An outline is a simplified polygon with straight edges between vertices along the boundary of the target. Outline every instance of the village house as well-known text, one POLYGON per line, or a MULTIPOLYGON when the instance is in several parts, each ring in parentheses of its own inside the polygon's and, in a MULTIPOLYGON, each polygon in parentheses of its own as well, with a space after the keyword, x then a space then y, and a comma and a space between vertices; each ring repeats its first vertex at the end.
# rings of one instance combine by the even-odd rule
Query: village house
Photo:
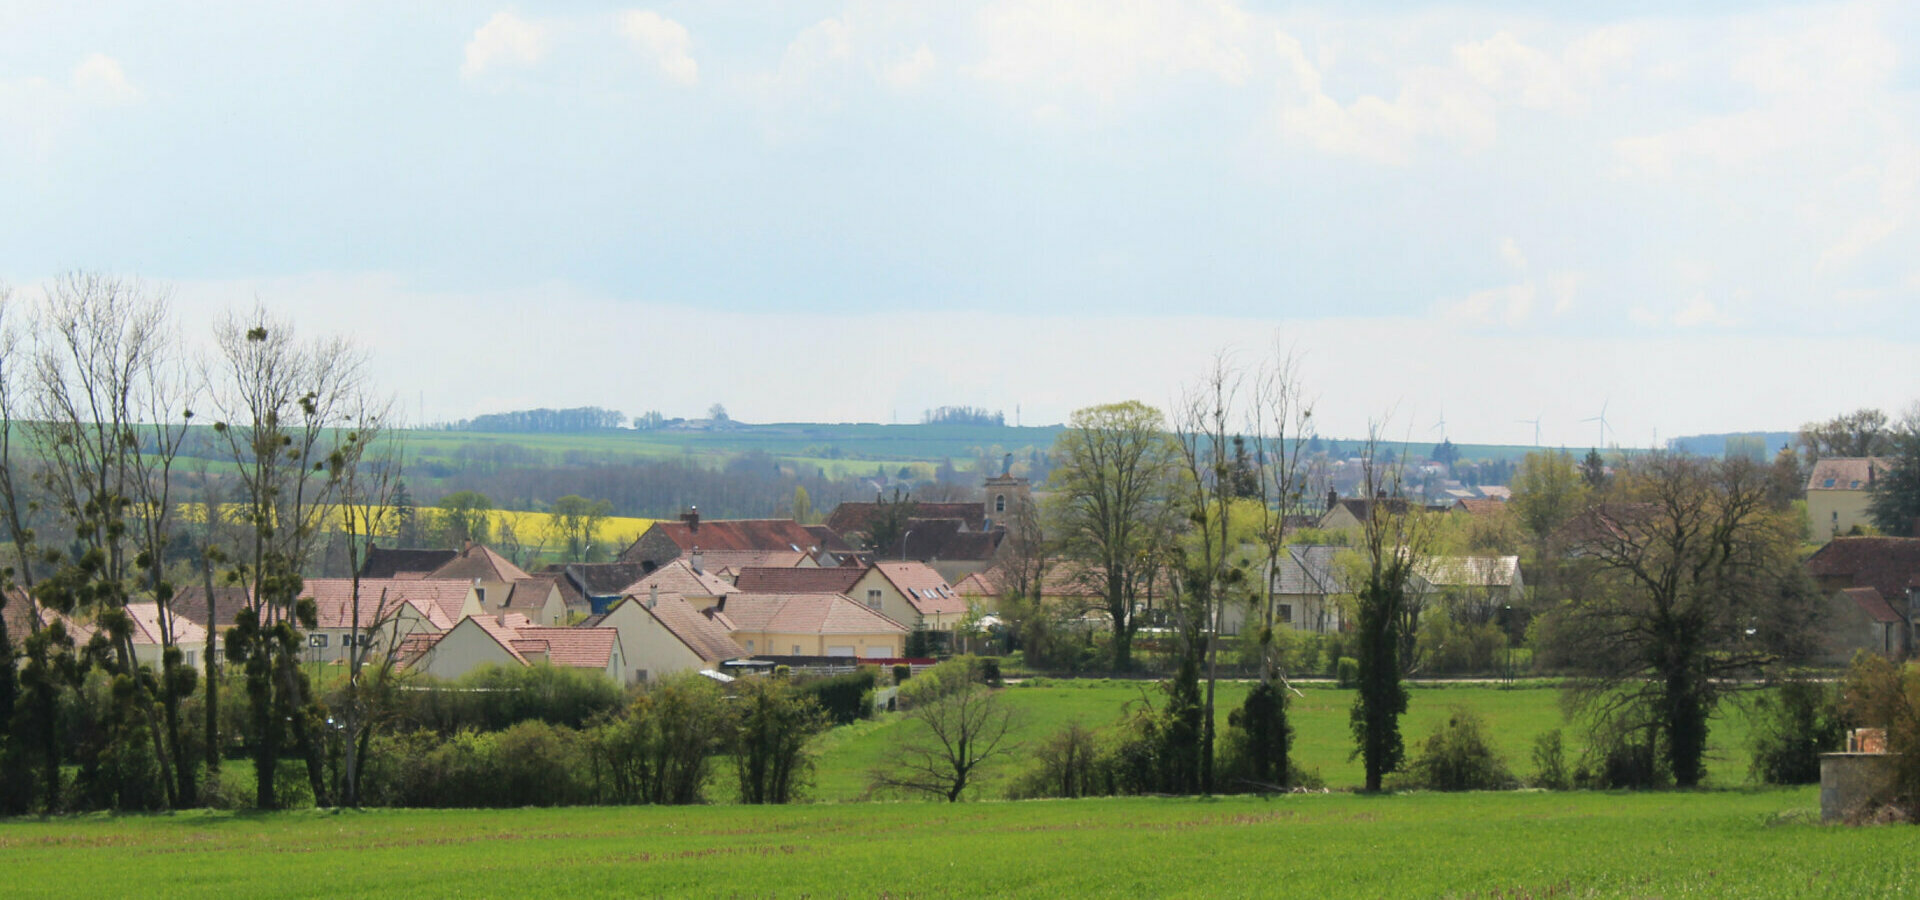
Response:
POLYGON ((486 615, 467 617, 442 634, 412 634, 401 647, 402 664, 408 669, 446 680, 457 679, 485 665, 512 666, 549 665, 599 673, 619 685, 629 682, 619 631, 610 627, 554 627, 534 625, 521 615, 509 614, 498 618, 486 615))
POLYGON ((1887 472, 1889 464, 1886 460, 1868 457, 1826 457, 1818 460, 1811 469, 1806 487, 1807 513, 1814 541, 1823 542, 1845 535, 1859 534, 1872 525, 1869 509, 1871 491, 1878 478, 1887 472))
POLYGON ((891 659, 903 657, 907 626, 841 594, 819 593, 769 594, 744 593, 727 596, 711 610, 711 615, 726 628, 732 639, 749 653, 785 656, 823 656, 891 659))
POLYGON ((1912 655, 1915 626, 1920 620, 1920 537, 1838 537, 1818 549, 1804 562, 1809 574, 1829 596, 1828 661, 1843 663, 1858 648, 1884 653, 1894 647, 1893 659, 1912 655))
POLYGON ((653 567, 700 552, 705 556, 704 567, 710 570, 756 566, 798 566, 839 565, 841 560, 817 547, 813 535, 804 527, 789 519, 702 520, 696 507, 682 514, 677 521, 656 522, 619 556, 619 561, 653 567))
MULTIPOLYGON (((1344 631, 1347 626, 1345 598, 1350 595, 1341 556, 1353 552, 1351 548, 1334 545, 1293 545, 1287 547, 1275 566, 1266 575, 1275 606, 1275 621, 1298 631, 1321 633, 1344 631)), ((1230 613, 1223 610, 1223 633, 1238 634, 1242 623, 1238 618, 1252 610, 1235 610, 1230 613)))
POLYGON ((911 629, 924 629, 942 635, 943 645, 950 646, 955 628, 968 612, 968 602, 952 588, 938 572, 926 564, 909 561, 886 561, 876 563, 867 569, 845 593, 911 629))
POLYGON ((315 602, 316 627, 306 632, 305 662, 329 663, 346 660, 350 646, 368 647, 377 655, 401 645, 409 636, 420 633, 439 634, 466 618, 485 614, 473 583, 457 580, 396 578, 358 580, 357 624, 353 578, 306 579, 299 595, 315 602))
POLYGON ((612 628, 618 633, 632 683, 654 681, 679 672, 709 670, 726 661, 747 656, 747 651, 734 641, 723 625, 677 594, 660 591, 657 586, 625 597, 605 612, 581 623, 581 627, 612 628))

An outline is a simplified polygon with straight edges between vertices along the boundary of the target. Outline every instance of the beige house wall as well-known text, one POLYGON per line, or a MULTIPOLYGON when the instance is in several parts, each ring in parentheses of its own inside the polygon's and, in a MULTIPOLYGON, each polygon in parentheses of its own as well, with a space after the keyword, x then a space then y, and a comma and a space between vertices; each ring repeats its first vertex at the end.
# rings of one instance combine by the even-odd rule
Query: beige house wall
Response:
POLYGON ((643 608, 643 601, 630 600, 622 602, 601 620, 600 626, 614 628, 620 633, 620 643, 632 681, 656 681, 674 673, 705 668, 708 663, 643 608))
POLYGON ((1871 525, 1868 507, 1870 496, 1866 490, 1853 490, 1809 489, 1806 493, 1811 541, 1818 543, 1826 543, 1836 536, 1846 534, 1856 525, 1864 527, 1871 525))
POLYGON ((472 619, 465 619, 459 623, 434 645, 413 668, 444 680, 456 679, 483 665, 519 666, 520 662, 515 658, 472 619))
POLYGON ((834 648, 853 647, 853 655, 862 658, 901 658, 904 652, 904 635, 898 634, 829 635, 809 634, 791 634, 741 631, 733 634, 734 639, 751 653, 780 655, 829 656, 834 648))
MULTIPOLYGON (((404 604, 390 620, 377 628, 361 628, 367 635, 375 655, 368 657, 371 661, 412 634, 420 632, 434 633, 439 630, 422 616, 412 604, 404 604)), ((350 628, 317 628, 306 634, 326 636, 326 647, 312 647, 311 642, 302 650, 301 661, 309 663, 330 663, 347 660, 347 639, 350 628)))

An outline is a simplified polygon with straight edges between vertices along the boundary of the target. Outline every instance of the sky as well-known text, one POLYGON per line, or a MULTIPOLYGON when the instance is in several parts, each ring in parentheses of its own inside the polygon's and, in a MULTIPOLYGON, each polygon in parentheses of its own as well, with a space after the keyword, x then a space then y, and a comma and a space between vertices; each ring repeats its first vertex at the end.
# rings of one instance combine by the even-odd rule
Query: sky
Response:
POLYGON ((409 0, 296 4, 12 1, 0 5, 0 277, 29 301, 52 276, 79 268, 138 278, 170 294, 180 328, 198 341, 229 311, 261 303, 311 334, 349 333, 415 422, 520 408, 588 405, 698 417, 717 401, 740 421, 911 421, 942 404, 1001 409, 1027 425, 1063 421, 1075 408, 1129 398, 1167 406, 1221 354, 1246 369, 1291 352, 1324 433, 1506 443, 1552 444, 1645 446, 1682 433, 1786 429, 1863 406, 1904 409, 1920 390, 1920 3, 1180 2, 1176 0, 988 0, 981 2, 426 3, 409 0))

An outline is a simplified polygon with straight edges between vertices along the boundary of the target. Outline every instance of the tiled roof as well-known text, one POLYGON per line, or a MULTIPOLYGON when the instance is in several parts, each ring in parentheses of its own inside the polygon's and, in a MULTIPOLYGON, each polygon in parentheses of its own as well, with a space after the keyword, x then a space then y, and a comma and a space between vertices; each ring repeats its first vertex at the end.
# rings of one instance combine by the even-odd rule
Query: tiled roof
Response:
POLYGON ((515 580, 503 608, 517 610, 538 610, 544 607, 550 595, 559 588, 559 584, 565 580, 561 575, 554 573, 542 573, 515 580))
POLYGON ((601 597, 618 595, 627 587, 648 573, 646 566, 640 563, 612 562, 608 563, 587 563, 553 564, 543 568, 542 573, 564 573, 569 580, 584 587, 585 593, 601 597))
POLYGON ((908 630, 904 625, 841 594, 807 593, 785 594, 743 594, 730 596, 717 615, 734 632, 809 634, 856 634, 903 633, 908 630))
MULTIPOLYGON (((134 643, 158 646, 163 644, 163 631, 158 603, 153 602, 136 602, 127 604, 126 610, 134 626, 132 637, 134 643)), ((207 629, 176 613, 170 616, 171 634, 174 644, 205 644, 207 637, 207 629)))
POLYGON ((775 550, 803 552, 813 545, 813 537, 804 527, 790 519, 739 519, 737 520, 683 521, 657 521, 648 532, 662 534, 685 552, 697 547, 706 551, 725 550, 775 550))
POLYGON ((450 562, 458 556, 458 550, 382 548, 374 545, 361 567, 361 576, 368 578, 390 578, 399 577, 404 573, 411 573, 423 576, 450 562))
MULTIPOLYGON (((804 552, 765 550, 733 550, 709 551, 701 549, 703 571, 712 573, 729 568, 736 570, 752 567, 799 567, 810 557, 804 552)), ((683 555, 682 559, 690 558, 683 555)))
MULTIPOLYGON (((197 586, 188 586, 178 590, 170 605, 175 614, 194 622, 204 628, 214 626, 208 619, 208 605, 204 589, 197 586)), ((217 610, 220 616, 219 629, 234 626, 237 614, 248 605, 250 594, 239 586, 225 585, 216 585, 217 610)))
POLYGON ((818 568, 812 567, 747 567, 740 569, 733 587, 742 592, 773 593, 846 593, 866 573, 866 568, 844 566, 818 568))
POLYGON ((1505 501, 1492 499, 1461 499, 1456 502, 1454 509, 1474 516, 1498 513, 1506 509, 1505 501))
POLYGON ((626 586, 619 592, 623 595, 645 595, 655 588, 662 593, 670 593, 682 596, 717 597, 735 592, 735 587, 709 571, 696 571, 687 559, 676 559, 661 566, 657 569, 626 586))
POLYGON ((1871 587, 1843 588, 1841 593, 1854 602, 1860 610, 1879 623, 1888 624, 1901 622, 1904 617, 1875 589, 1871 587))
POLYGON ((476 578, 489 582, 513 582, 528 576, 525 571, 485 545, 473 544, 459 551, 455 557, 430 573, 428 577, 471 580, 476 578))
POLYGON ((824 551, 840 556, 857 555, 859 550, 845 539, 842 535, 827 525, 809 525, 804 527, 815 540, 814 546, 824 551))
MULTIPOLYGON (((403 604, 410 604, 435 627, 444 630, 460 621, 465 600, 473 586, 462 580, 397 578, 393 579, 360 579, 358 600, 359 626, 364 628, 376 623, 379 618, 392 615, 403 604)), ((353 628, 352 580, 344 578, 323 578, 305 580, 300 596, 312 598, 315 602, 318 627, 330 629, 353 628)))
MULTIPOLYGON (((1357 520, 1364 523, 1369 520, 1375 501, 1371 498, 1341 498, 1337 502, 1340 507, 1344 508, 1357 520)), ((1407 509, 1407 501, 1402 498, 1390 498, 1379 502, 1384 502, 1390 514, 1397 515, 1405 513, 1407 509)))
MULTIPOLYGON (((986 504, 982 502, 936 503, 913 501, 910 519, 950 519, 962 522, 967 529, 980 532, 986 528, 986 504)), ((826 526, 840 535, 862 534, 869 531, 873 517, 880 511, 881 505, 873 502, 841 502, 826 521, 826 526)))
POLYGON ((1808 491, 1826 490, 1857 491, 1868 490, 1879 475, 1883 475, 1890 470, 1889 461, 1881 458, 1867 457, 1825 457, 1816 461, 1811 470, 1806 487, 1808 491))
POLYGON ((1614 542, 1628 538, 1639 528, 1654 520, 1661 513, 1656 503, 1613 503, 1593 505, 1567 520, 1553 535, 1562 544, 1576 547, 1582 544, 1614 542))
POLYGON ((999 590, 992 576, 985 572, 976 572, 969 574, 953 587, 955 591, 965 597, 993 597, 998 595, 999 590))
MULTIPOLYGON (((647 596, 633 595, 621 602, 635 604, 639 610, 651 616, 672 634, 704 660, 714 662, 746 656, 747 652, 735 642, 722 624, 696 610, 678 595, 662 594, 650 609, 647 596)), ((589 619, 583 626, 600 623, 589 619)))
POLYGON ((1431 557, 1420 561, 1416 567, 1417 574, 1431 585, 1441 586, 1505 587, 1513 585, 1520 575, 1519 556, 1459 556, 1431 557))
POLYGON ((967 602, 957 594, 939 573, 923 563, 909 561, 877 562, 874 567, 923 615, 937 615, 963 613, 967 610, 967 602))
POLYGON ((1816 577, 1846 582, 1842 586, 1873 587, 1885 598, 1900 598, 1906 596, 1906 589, 1920 573, 1920 538, 1880 537, 1841 537, 1833 540, 1812 554, 1806 561, 1807 571, 1816 577))
POLYGON ((1289 595, 1334 595, 1347 593, 1343 571, 1337 563, 1338 556, 1351 548, 1335 545, 1293 545, 1286 548, 1287 553, 1278 560, 1279 575, 1277 593, 1289 595))
POLYGON ((22 646, 27 635, 31 634, 35 626, 33 621, 39 608, 23 590, 15 586, 8 586, 6 590, 7 604, 0 612, 4 619, 9 642, 17 647, 22 646))
POLYGON ((537 649, 545 652, 549 663, 555 666, 578 668, 603 669, 610 665, 614 648, 618 640, 618 630, 608 627, 573 627, 523 626, 514 629, 521 654, 537 649))

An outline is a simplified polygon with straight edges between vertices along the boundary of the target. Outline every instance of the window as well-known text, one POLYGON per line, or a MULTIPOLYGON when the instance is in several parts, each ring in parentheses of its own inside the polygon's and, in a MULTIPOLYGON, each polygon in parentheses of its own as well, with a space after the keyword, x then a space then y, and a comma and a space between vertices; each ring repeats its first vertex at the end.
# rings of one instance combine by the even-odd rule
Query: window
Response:
POLYGON ((755 648, 755 642, 749 639, 745 644, 745 649, 750 653, 754 652, 755 648))
POLYGON ((1833 478, 1828 478, 1824 480, 1823 486, 1826 488, 1833 488, 1837 481, 1833 478))
POLYGON ((322 633, 317 633, 308 635, 308 643, 310 648, 326 648, 329 644, 329 635, 322 633))
POLYGON ((994 508, 996 513, 1004 513, 1006 510, 1006 498, 1004 494, 995 494, 994 508))
POLYGON ((881 605, 881 591, 878 589, 869 589, 867 592, 867 605, 871 608, 878 609, 881 605))
POLYGON ((796 656, 801 655, 801 645, 792 645, 792 655, 796 656))
POLYGON ((1277 611, 1278 620, 1283 624, 1291 624, 1293 620, 1293 608, 1291 604, 1278 604, 1277 611))

